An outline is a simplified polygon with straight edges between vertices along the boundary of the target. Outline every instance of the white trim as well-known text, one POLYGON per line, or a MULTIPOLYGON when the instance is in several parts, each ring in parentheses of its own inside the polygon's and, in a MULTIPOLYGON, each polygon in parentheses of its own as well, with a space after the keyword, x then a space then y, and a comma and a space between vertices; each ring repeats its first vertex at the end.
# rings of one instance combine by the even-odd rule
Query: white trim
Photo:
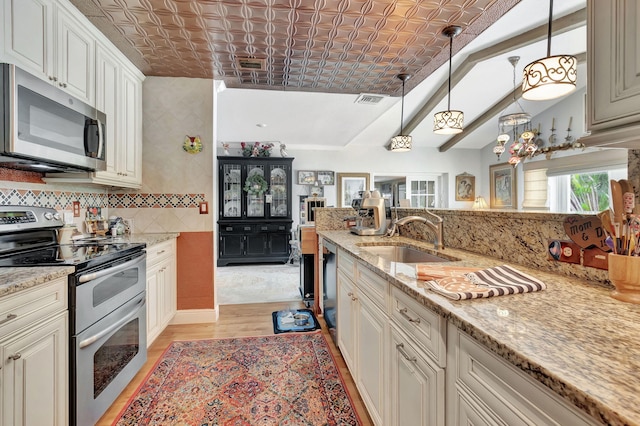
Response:
POLYGON ((173 318, 170 322, 171 325, 184 324, 212 323, 217 322, 219 315, 219 311, 216 307, 216 309, 198 309, 182 310, 178 310, 173 318))

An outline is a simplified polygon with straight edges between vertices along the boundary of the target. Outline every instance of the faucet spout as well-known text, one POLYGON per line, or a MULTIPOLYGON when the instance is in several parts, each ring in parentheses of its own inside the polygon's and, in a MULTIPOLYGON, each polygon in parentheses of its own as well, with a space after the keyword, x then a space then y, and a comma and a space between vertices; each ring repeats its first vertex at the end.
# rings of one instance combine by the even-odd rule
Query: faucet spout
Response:
POLYGON ((435 233, 434 248, 438 250, 444 249, 443 238, 443 219, 431 212, 424 210, 435 219, 435 223, 433 221, 421 216, 407 216, 400 219, 395 219, 385 234, 385 236, 391 237, 400 233, 398 227, 413 222, 417 222, 422 223, 429 227, 435 233))

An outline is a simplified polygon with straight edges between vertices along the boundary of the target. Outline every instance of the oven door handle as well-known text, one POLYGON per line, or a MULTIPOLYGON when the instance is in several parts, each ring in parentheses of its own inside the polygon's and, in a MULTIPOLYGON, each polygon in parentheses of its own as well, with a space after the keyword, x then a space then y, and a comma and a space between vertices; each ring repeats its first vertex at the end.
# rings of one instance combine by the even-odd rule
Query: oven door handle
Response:
POLYGON ((124 318, 113 324, 107 328, 86 339, 82 340, 79 344, 79 348, 82 349, 94 343, 98 340, 124 325, 133 318, 138 315, 138 311, 141 306, 145 303, 147 297, 143 296, 134 306, 131 312, 127 314, 124 318))
POLYGON ((85 283, 99 278, 117 273, 127 269, 132 265, 140 261, 140 257, 138 257, 120 265, 102 270, 97 272, 83 275, 79 276, 78 283, 85 283))

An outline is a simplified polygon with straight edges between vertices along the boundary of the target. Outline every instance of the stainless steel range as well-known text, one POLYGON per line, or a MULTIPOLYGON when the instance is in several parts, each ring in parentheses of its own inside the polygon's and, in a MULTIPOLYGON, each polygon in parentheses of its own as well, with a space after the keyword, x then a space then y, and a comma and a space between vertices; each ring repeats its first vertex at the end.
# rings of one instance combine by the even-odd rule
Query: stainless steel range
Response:
POLYGON ((147 359, 146 318, 146 256, 144 244, 127 242, 112 238, 81 240, 68 244, 58 244, 57 232, 64 225, 55 209, 27 206, 0 206, 0 267, 28 267, 62 265, 69 265, 75 267, 75 272, 69 276, 70 374, 70 424, 75 425, 93 425, 109 407, 143 365, 147 359))

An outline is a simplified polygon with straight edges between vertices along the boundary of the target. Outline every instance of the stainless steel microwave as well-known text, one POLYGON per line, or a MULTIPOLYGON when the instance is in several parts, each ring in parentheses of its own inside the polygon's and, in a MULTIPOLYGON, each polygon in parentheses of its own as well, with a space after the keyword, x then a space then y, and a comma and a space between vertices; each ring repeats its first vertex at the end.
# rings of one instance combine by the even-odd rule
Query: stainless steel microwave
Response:
POLYGON ((0 82, 2 89, 2 98, 0 106, 0 134, 2 138, 0 157, 0 167, 4 167, 45 172, 101 171, 106 169, 105 154, 105 131, 106 115, 49 83, 34 76, 12 64, 2 63, 0 67, 0 82))

